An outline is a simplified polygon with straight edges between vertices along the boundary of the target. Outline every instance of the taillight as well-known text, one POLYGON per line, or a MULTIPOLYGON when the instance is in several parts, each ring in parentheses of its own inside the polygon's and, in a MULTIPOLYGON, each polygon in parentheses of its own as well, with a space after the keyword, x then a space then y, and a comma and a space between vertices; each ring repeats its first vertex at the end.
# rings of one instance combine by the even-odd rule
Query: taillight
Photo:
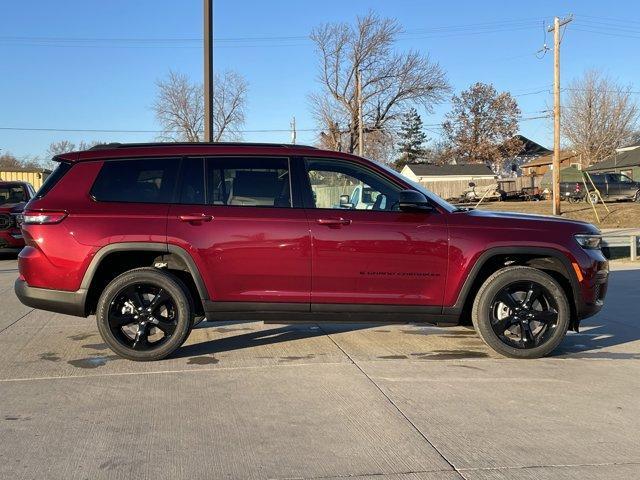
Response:
POLYGON ((67 213, 63 211, 31 211, 29 212, 24 212, 22 216, 22 223, 26 225, 33 224, 43 225, 44 224, 56 224, 61 222, 67 215, 67 213))

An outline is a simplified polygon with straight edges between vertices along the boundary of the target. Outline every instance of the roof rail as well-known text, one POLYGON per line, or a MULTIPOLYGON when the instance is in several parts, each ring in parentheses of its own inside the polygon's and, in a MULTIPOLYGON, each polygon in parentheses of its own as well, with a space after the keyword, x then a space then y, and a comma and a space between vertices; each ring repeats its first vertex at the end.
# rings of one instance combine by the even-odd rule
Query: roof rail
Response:
POLYGON ((306 145, 271 143, 232 142, 161 142, 139 143, 124 143, 114 142, 112 143, 98 144, 90 148, 89 150, 98 150, 124 148, 147 147, 155 147, 188 146, 218 146, 222 147, 227 146, 269 147, 299 148, 312 149, 316 149, 316 147, 306 145))

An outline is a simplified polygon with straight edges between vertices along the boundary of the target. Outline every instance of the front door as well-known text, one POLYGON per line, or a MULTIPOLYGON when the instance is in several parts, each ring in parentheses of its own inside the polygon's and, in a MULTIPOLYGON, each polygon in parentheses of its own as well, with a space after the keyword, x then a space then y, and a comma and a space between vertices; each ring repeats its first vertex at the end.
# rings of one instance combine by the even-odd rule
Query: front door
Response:
POLYGON ((312 284, 311 295, 312 309, 324 310, 322 304, 365 304, 437 306, 442 305, 446 276, 448 245, 447 227, 443 215, 439 213, 400 212, 398 208, 398 193, 402 189, 367 166, 335 159, 304 159, 305 179, 308 183, 306 204, 312 238, 312 284))
MULTIPOLYGON (((257 302, 298 304, 300 311, 308 311, 310 298, 310 236, 304 208, 293 208, 288 158, 256 157, 213 157, 209 158, 190 158, 183 160, 180 187, 176 204, 169 211, 168 232, 168 243, 181 246, 192 255, 201 273, 211 300, 215 302, 257 302)), ((243 309, 242 304, 237 304, 239 310, 243 309)))

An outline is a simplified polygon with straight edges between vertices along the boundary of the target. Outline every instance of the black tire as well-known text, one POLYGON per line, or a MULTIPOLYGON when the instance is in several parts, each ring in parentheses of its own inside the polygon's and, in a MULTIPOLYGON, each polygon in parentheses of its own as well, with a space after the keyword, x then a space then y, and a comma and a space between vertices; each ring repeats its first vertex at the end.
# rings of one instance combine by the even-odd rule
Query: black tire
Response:
POLYGON ((570 322, 570 309, 567 296, 562 287, 549 275, 534 268, 519 266, 505 267, 491 275, 480 288, 474 300, 472 311, 472 322, 477 332, 485 343, 499 354, 509 357, 530 359, 543 357, 555 349, 565 336, 570 322))
POLYGON ((96 314, 98 329, 105 343, 119 356, 136 361, 152 361, 166 358, 184 343, 192 327, 193 319, 192 301, 188 291, 182 282, 172 274, 153 268, 138 268, 121 274, 108 284, 99 299, 96 314), (163 297, 156 302, 156 297, 163 297))
POLYGON ((634 199, 635 202, 639 202, 640 204, 640 191, 638 191, 635 196, 634 199))

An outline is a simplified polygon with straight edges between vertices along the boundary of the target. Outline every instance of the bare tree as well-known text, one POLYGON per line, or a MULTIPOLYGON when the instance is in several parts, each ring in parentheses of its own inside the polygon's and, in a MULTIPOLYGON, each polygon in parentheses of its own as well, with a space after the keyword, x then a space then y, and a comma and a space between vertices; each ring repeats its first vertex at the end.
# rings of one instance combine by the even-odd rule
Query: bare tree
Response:
POLYGON ((562 113, 562 130, 572 149, 578 153, 582 164, 586 167, 602 159, 635 138, 639 113, 638 106, 632 97, 631 87, 621 85, 599 71, 590 69, 579 79, 575 80, 566 88, 567 96, 562 113))
POLYGON ((443 133, 449 148, 448 156, 458 162, 469 163, 483 163, 491 167, 496 173, 502 169, 502 163, 520 151, 523 143, 515 136, 518 130, 519 108, 513 97, 507 92, 498 93, 492 85, 480 83, 476 83, 458 96, 452 96, 452 110, 446 114, 443 126, 443 133))
POLYGON ((393 134, 403 114, 413 105, 420 105, 430 112, 435 104, 442 101, 449 88, 444 72, 438 64, 430 61, 428 57, 414 51, 399 54, 393 46, 402 29, 396 20, 380 18, 370 13, 357 19, 356 24, 336 23, 322 25, 312 30, 311 37, 319 54, 320 72, 318 78, 323 90, 311 96, 311 102, 316 120, 322 131, 320 144, 333 149, 354 153, 358 144, 358 104, 356 92, 356 75, 359 70, 362 80, 363 119, 365 138, 365 153, 371 153, 379 147, 382 138, 393 148, 395 141, 393 134), (373 147, 372 143, 377 143, 378 147, 373 147))
POLYGON ((86 150, 103 142, 93 141, 87 142, 83 140, 77 144, 65 139, 60 141, 52 142, 47 149, 47 155, 50 157, 54 157, 61 154, 69 152, 76 151, 86 150))
POLYGON ((4 154, 0 155, 0 168, 17 168, 22 167, 21 162, 13 155, 9 153, 4 154))
MULTIPOLYGON (((153 108, 157 120, 163 128, 162 138, 177 141, 198 142, 203 139, 204 127, 204 96, 202 84, 194 83, 185 75, 170 71, 166 77, 157 82, 158 92, 153 108)), ((239 138, 241 136, 239 130, 244 123, 244 111, 246 103, 247 83, 239 74, 226 71, 223 75, 215 75, 212 119, 214 134, 214 141, 239 138)))

